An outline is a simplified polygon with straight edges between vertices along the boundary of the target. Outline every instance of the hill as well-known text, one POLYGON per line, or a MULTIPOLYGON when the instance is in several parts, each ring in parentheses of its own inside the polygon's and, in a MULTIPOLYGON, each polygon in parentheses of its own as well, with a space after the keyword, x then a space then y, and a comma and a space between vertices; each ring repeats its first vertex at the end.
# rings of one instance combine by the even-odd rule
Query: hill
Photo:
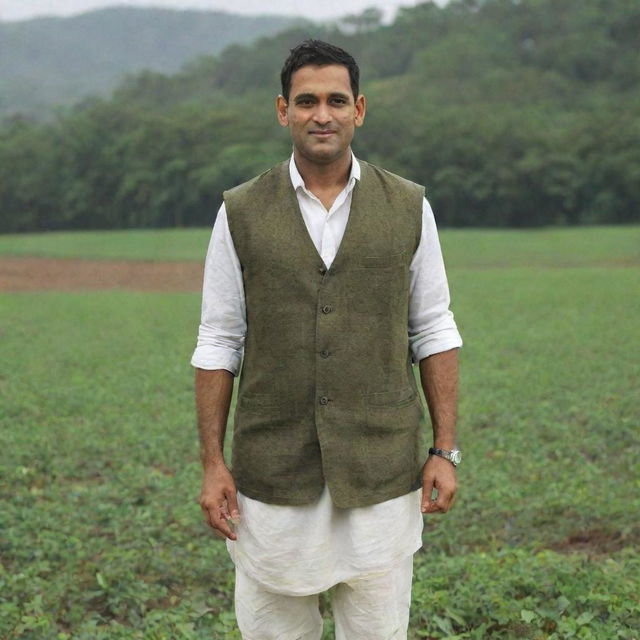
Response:
POLYGON ((184 11, 148 8, 113 7, 66 18, 42 18, 12 23, 0 23, 0 113, 21 112, 31 114, 44 114, 50 105, 61 103, 67 105, 91 93, 107 93, 126 75, 148 69, 165 73, 175 72, 188 60, 200 55, 215 55, 232 43, 247 43, 261 36, 272 35, 295 23, 294 19, 274 16, 249 17, 210 11, 184 11))

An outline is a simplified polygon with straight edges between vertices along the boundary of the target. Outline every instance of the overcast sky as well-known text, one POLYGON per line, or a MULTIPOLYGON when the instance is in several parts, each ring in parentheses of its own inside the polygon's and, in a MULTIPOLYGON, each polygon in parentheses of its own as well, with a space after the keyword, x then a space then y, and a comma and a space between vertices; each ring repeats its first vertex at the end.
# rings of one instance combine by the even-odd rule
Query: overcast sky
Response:
MULTIPOLYGON (((19 20, 46 15, 66 16, 110 5, 147 6, 154 6, 172 8, 188 8, 220 10, 236 13, 251 14, 278 13, 288 15, 300 15, 319 20, 333 18, 352 13, 358 13, 368 7, 376 6, 384 10, 386 19, 391 18, 398 6, 413 6, 425 0, 231 0, 70 0, 0 0, 0 20, 19 20)), ((437 3, 442 4, 442 0, 437 3)))

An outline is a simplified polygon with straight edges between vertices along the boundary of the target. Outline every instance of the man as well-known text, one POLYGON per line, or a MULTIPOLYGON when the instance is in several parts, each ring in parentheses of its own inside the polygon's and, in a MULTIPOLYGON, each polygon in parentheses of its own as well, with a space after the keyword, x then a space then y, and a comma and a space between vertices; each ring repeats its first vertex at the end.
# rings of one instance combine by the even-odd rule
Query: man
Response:
POLYGON ((411 591, 413 553, 421 546, 422 514, 448 511, 456 490, 455 464, 460 460, 455 445, 457 350, 461 342, 450 310, 448 289, 433 216, 421 187, 355 158, 350 147, 355 129, 364 123, 367 102, 359 92, 359 70, 353 58, 340 48, 310 39, 292 50, 281 72, 282 92, 276 103, 278 121, 289 129, 294 146, 291 158, 251 181, 226 192, 213 231, 206 262, 201 326, 192 364, 196 367, 196 399, 204 474, 200 503, 212 529, 225 539, 236 568, 235 610, 244 640, 318 640, 323 632, 317 594, 335 585, 333 608, 337 640, 406 639, 411 591), (423 414, 411 361, 418 362, 434 432, 434 446, 425 462, 419 425, 423 414), (223 444, 234 378, 244 357, 234 425, 232 470, 224 463, 223 444))

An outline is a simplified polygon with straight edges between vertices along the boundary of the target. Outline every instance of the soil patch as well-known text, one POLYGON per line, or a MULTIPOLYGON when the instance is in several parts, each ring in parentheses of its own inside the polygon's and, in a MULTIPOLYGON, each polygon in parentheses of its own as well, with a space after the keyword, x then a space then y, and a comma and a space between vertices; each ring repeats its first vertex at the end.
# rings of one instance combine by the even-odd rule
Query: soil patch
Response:
POLYGON ((566 539, 560 542, 550 545, 548 548, 560 553, 568 553, 577 552, 597 554, 606 554, 618 551, 628 546, 635 545, 640 537, 638 530, 625 535, 619 531, 605 531, 601 529, 592 529, 577 532, 571 535, 566 539))
POLYGON ((152 292, 200 292, 202 288, 203 264, 196 262, 165 262, 121 260, 117 261, 28 257, 0 257, 0 292, 120 290, 152 292))

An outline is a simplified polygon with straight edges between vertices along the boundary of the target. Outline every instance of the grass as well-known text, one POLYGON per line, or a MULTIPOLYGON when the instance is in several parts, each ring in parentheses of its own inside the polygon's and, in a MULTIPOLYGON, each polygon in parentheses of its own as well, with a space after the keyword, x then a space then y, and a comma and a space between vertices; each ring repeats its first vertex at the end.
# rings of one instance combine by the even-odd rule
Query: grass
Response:
MULTIPOLYGON (((484 229, 444 229, 440 235, 448 266, 455 268, 484 268, 598 266, 628 266, 640 264, 640 226, 550 228, 523 231, 484 229)), ((177 229, 122 231, 100 231, 49 232, 38 234, 0 234, 0 255, 76 258, 202 261, 208 244, 211 229, 177 229)))
MULTIPOLYGON (((640 404, 638 271, 634 256, 640 227, 522 232, 454 231, 443 234, 456 315, 463 337, 459 444, 464 451, 458 502, 447 516, 426 519, 424 549, 416 556, 410 638, 487 639, 637 639, 640 621, 636 576, 640 573, 638 408, 640 404), (472 252, 474 236, 486 248, 472 252)), ((198 325, 199 295, 97 292, 84 294, 3 294, 0 304, 0 637, 14 640, 238 639, 232 611, 232 567, 223 545, 206 530, 197 503, 199 469, 189 361, 198 325)), ((102 245, 107 253, 139 244, 142 257, 150 246, 137 231, 127 245, 126 234, 106 234, 102 245)))
POLYGON ((549 268, 640 265, 640 226, 552 228, 529 230, 448 229, 441 232, 443 249, 449 266, 457 268, 495 268, 534 267, 549 268))
POLYGON ((8 234, 0 235, 0 256, 31 256, 65 258, 116 259, 133 260, 203 261, 211 233, 211 229, 158 229, 160 230, 51 232, 28 234, 8 234))

